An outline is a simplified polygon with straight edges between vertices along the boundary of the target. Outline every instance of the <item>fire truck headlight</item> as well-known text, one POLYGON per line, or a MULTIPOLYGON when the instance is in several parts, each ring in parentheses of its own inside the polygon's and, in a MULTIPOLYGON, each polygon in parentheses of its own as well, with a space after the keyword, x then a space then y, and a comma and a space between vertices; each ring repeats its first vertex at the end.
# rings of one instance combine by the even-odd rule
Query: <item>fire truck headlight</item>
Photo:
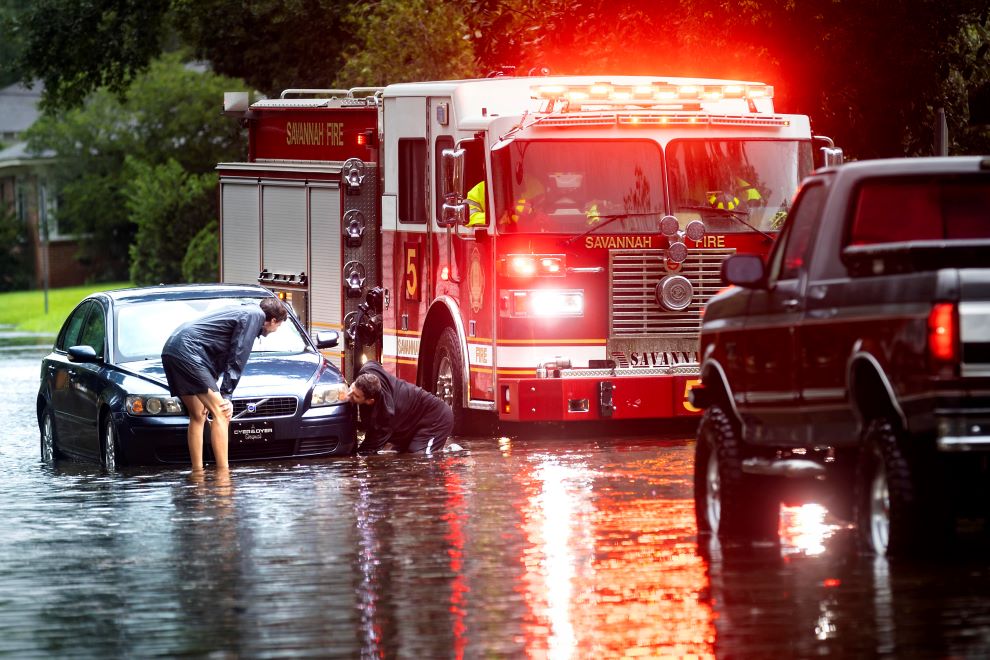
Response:
POLYGON ((515 291, 510 292, 511 306, 511 317, 536 317, 540 318, 577 317, 583 316, 584 306, 583 291, 564 291, 548 289, 541 290, 515 291))
POLYGON ((681 275, 667 275, 658 284, 655 291, 655 295, 658 305, 669 311, 681 311, 689 306, 693 298, 693 286, 687 278, 681 275))
POLYGON ((676 236, 679 229, 679 221, 675 216, 667 215, 662 218, 660 222, 660 230, 663 235, 669 237, 676 236))
POLYGON ((667 257, 671 262, 678 263, 682 263, 687 257, 687 253, 688 253, 686 245, 680 241, 672 241, 667 250, 667 257))
POLYGON ((534 277, 538 276, 549 277, 561 277, 565 275, 566 269, 566 263, 564 255, 518 254, 508 255, 501 260, 501 271, 508 277, 534 277))

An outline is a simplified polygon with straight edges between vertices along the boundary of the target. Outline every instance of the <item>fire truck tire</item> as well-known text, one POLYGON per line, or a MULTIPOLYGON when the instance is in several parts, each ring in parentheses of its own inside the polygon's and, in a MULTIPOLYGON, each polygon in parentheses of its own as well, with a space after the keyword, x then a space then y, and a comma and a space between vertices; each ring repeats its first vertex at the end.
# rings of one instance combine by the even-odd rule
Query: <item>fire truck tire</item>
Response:
POLYGON ((463 362, 456 335, 453 329, 448 327, 443 330, 437 343, 432 365, 431 391, 452 408, 454 415, 454 433, 461 433, 464 429, 466 414, 463 404, 463 362))
POLYGON ((738 541, 779 540, 778 533, 780 506, 777 484, 770 479, 761 479, 742 471, 742 449, 737 426, 717 404, 707 409, 700 424, 695 449, 694 485, 696 518, 699 534, 715 534, 721 539, 738 541))

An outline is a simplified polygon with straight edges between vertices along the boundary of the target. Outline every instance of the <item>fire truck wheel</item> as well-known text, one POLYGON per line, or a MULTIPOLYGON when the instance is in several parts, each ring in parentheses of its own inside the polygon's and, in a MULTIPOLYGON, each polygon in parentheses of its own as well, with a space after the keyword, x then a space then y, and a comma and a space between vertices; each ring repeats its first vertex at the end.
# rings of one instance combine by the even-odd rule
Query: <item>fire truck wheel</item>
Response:
POLYGON ((463 384, 462 380, 463 368, 462 357, 459 349, 456 335, 453 329, 448 327, 440 335, 433 361, 431 388, 433 392, 437 396, 453 409, 455 434, 461 432, 464 424, 463 391, 463 384))

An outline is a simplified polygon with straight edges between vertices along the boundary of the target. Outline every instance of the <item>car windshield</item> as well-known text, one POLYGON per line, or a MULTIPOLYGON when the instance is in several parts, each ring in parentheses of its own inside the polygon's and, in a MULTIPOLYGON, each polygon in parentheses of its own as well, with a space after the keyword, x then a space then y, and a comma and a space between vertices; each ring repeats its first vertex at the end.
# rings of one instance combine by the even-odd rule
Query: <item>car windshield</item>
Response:
POLYGON ((709 232, 720 233, 780 230, 800 181, 814 169, 811 142, 791 140, 734 140, 684 139, 671 141, 666 151, 672 213, 680 220, 682 227, 694 220, 701 219, 709 232))
MULTIPOLYGON (((169 336, 182 324, 224 307, 240 305, 258 305, 259 298, 212 298, 208 299, 185 299, 163 300, 119 305, 116 316, 115 347, 119 363, 160 358, 162 349, 169 336)), ((253 344, 252 353, 282 353, 295 354, 308 350, 308 345, 295 324, 290 319, 281 324, 277 331, 267 336, 258 337, 253 344)))
POLYGON ((656 232, 664 212, 664 199, 661 150, 655 142, 635 140, 584 140, 562 141, 515 140, 493 153, 494 217, 500 233, 561 233, 573 235, 585 232, 609 220, 608 233, 641 233, 656 232))

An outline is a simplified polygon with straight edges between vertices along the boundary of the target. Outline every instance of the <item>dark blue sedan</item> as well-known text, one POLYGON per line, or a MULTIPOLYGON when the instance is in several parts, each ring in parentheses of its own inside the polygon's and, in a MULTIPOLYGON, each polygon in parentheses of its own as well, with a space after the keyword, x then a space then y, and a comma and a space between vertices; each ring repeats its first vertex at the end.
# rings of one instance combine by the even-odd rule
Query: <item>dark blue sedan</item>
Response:
MULTIPOLYGON (((67 318, 50 353, 43 358, 37 404, 42 460, 50 461, 61 455, 99 461, 110 470, 124 464, 189 464, 186 436, 187 413, 178 397, 170 397, 161 361, 162 344, 179 325, 223 306, 257 304, 260 299, 274 294, 259 286, 223 285, 187 285, 125 289, 92 294, 83 300, 67 318)), ((258 338, 233 397, 234 411, 229 434, 230 461, 353 454, 355 443, 352 407, 346 402, 346 384, 340 371, 318 351, 338 344, 339 336, 335 331, 318 333, 315 343, 293 315, 274 333, 258 338)), ((213 459, 208 436, 204 443, 205 460, 213 459)))

